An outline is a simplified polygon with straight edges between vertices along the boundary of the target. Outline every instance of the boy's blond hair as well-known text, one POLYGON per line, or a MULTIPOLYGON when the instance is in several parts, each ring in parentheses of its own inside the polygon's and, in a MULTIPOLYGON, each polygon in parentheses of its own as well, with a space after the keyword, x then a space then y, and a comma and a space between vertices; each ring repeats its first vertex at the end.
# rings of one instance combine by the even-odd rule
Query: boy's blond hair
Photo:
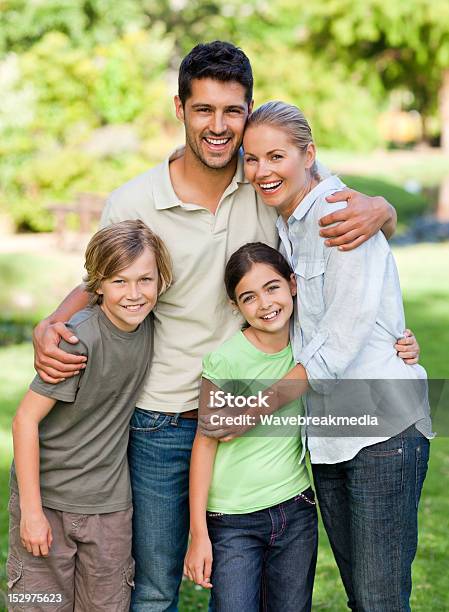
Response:
POLYGON ((101 303, 102 297, 96 292, 103 280, 111 277, 130 265, 142 254, 146 246, 154 253, 158 271, 158 296, 165 292, 172 283, 172 264, 170 256, 162 240, 150 230, 146 224, 139 220, 128 220, 110 225, 96 232, 89 242, 85 254, 85 267, 87 274, 84 279, 85 288, 90 295, 90 304, 101 303))

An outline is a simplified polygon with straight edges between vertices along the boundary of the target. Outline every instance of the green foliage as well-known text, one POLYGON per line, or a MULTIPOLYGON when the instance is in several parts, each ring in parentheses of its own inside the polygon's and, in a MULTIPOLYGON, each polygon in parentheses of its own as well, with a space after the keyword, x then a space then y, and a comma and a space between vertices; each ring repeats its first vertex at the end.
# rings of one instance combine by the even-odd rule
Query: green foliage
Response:
POLYGON ((301 49, 290 49, 288 44, 277 40, 249 43, 247 51, 254 67, 256 107, 259 100, 278 99, 287 101, 300 107, 309 121, 318 146, 357 150, 369 150, 380 144, 380 139, 375 126, 379 111, 372 97, 351 75, 342 65, 333 66, 321 58, 313 58, 301 49), (276 57, 276 78, 273 78, 273 70, 266 70, 267 60, 271 56, 276 57))
MULTIPOLYGON (((335 0, 331 2, 307 3, 300 17, 306 23, 303 42, 312 53, 325 54, 335 63, 341 62, 359 72, 367 83, 372 83, 374 71, 387 91, 397 88, 405 88, 412 93, 413 106, 425 115, 435 111, 438 103, 437 93, 441 85, 443 68, 449 68, 449 4, 444 0, 417 0, 386 2, 382 0, 335 0)), ((287 0, 284 4, 291 7, 288 15, 292 17, 292 5, 287 0)))
POLYGON ((197 43, 217 38, 233 40, 247 52, 254 66, 256 103, 277 98, 296 103, 310 120, 318 145, 354 151, 371 149, 382 144, 377 129, 378 116, 387 103, 386 91, 397 87, 415 92, 409 103, 426 114, 434 112, 443 68, 449 66, 449 5, 442 0, 415 0, 385 3, 380 0, 335 0, 317 3, 288 0, 229 0, 225 3, 214 0, 122 0, 119 4, 105 0, 0 0, 3 21, 0 31, 0 88, 3 94, 0 109, 0 207, 11 212, 18 227, 40 230, 52 228, 43 207, 53 201, 70 201, 81 187, 88 191, 110 191, 135 167, 140 170, 162 157, 164 135, 173 140, 175 122, 171 99, 175 90, 176 72, 181 56, 197 43), (87 156, 85 147, 98 127, 131 123, 140 145, 129 155, 105 154, 99 159, 87 156))
POLYGON ((140 28, 148 25, 148 18, 144 9, 143 3, 132 0, 121 0, 119 4, 105 0, 47 0, 30 2, 26 0, 2 0, 1 6, 3 23, 0 32, 0 53, 7 51, 16 51, 20 52, 29 48, 50 32, 58 32, 64 34, 74 42, 76 46, 91 46, 98 43, 105 43, 131 29, 140 28))

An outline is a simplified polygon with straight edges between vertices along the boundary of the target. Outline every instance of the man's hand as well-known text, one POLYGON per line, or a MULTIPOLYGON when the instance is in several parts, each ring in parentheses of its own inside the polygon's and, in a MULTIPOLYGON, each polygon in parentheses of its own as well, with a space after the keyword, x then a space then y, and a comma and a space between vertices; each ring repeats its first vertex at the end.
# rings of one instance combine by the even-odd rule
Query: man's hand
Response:
POLYGON ((326 199, 330 204, 346 200, 348 204, 346 208, 336 211, 325 216, 320 219, 320 225, 325 226, 337 223, 331 227, 320 231, 321 236, 328 238, 325 242, 326 246, 337 246, 341 250, 346 251, 354 249, 367 240, 382 228, 388 239, 394 231, 396 223, 396 214, 393 208, 383 197, 377 196, 373 197, 365 195, 354 190, 347 188, 330 195, 326 199))
POLYGON ((20 536, 22 544, 27 550, 35 556, 48 556, 49 550, 52 544, 53 539, 51 527, 43 511, 41 510, 35 513, 22 512, 20 524, 20 536))
POLYGON ((405 363, 411 365, 418 363, 420 351, 420 347, 412 331, 407 328, 404 332, 404 337, 398 340, 396 344, 395 343, 395 348, 399 357, 404 360, 405 363))
POLYGON ((208 535, 194 537, 193 536, 184 561, 184 573, 188 578, 204 588, 210 589, 212 586, 210 580, 212 569, 212 546, 208 535))
POLYGON ((58 347, 60 340, 63 339, 70 343, 75 344, 78 342, 78 338, 62 323, 50 323, 46 318, 35 327, 33 334, 33 342, 35 354, 34 364, 35 368, 42 380, 48 383, 55 384, 79 373, 81 369, 85 368, 86 357, 69 354, 58 347))

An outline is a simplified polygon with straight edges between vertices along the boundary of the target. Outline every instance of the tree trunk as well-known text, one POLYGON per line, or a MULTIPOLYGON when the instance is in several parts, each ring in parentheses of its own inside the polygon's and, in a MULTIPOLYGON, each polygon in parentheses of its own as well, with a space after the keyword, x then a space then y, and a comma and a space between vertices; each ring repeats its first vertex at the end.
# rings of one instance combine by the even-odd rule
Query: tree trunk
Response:
POLYGON ((441 147, 445 153, 449 153, 449 69, 443 70, 443 77, 440 92, 440 106, 441 128, 441 147))
MULTIPOLYGON (((441 147, 444 154, 448 155, 448 166, 449 164, 449 69, 445 69, 443 73, 442 85, 440 91, 440 106, 441 128, 441 147)), ((439 197, 437 211, 437 217, 440 222, 449 222, 449 175, 442 182, 440 186, 439 197)))
POLYGON ((449 222, 449 175, 446 178, 442 180, 440 187, 439 194, 437 210, 437 219, 441 222, 445 223, 449 222))

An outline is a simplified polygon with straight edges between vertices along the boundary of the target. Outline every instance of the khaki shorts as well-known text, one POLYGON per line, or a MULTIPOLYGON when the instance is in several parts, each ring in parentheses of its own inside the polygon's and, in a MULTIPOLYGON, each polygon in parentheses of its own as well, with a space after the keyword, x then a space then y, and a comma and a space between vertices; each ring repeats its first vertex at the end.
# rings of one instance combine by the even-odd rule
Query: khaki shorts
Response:
POLYGON ((9 610, 15 612, 21 610, 28 612, 40 611, 77 612, 128 612, 134 575, 134 562, 131 556, 132 528, 132 509, 104 514, 79 514, 43 508, 52 530, 53 541, 48 557, 35 557, 24 548, 20 539, 20 511, 18 494, 12 491, 9 504, 10 522, 7 570, 9 610))

